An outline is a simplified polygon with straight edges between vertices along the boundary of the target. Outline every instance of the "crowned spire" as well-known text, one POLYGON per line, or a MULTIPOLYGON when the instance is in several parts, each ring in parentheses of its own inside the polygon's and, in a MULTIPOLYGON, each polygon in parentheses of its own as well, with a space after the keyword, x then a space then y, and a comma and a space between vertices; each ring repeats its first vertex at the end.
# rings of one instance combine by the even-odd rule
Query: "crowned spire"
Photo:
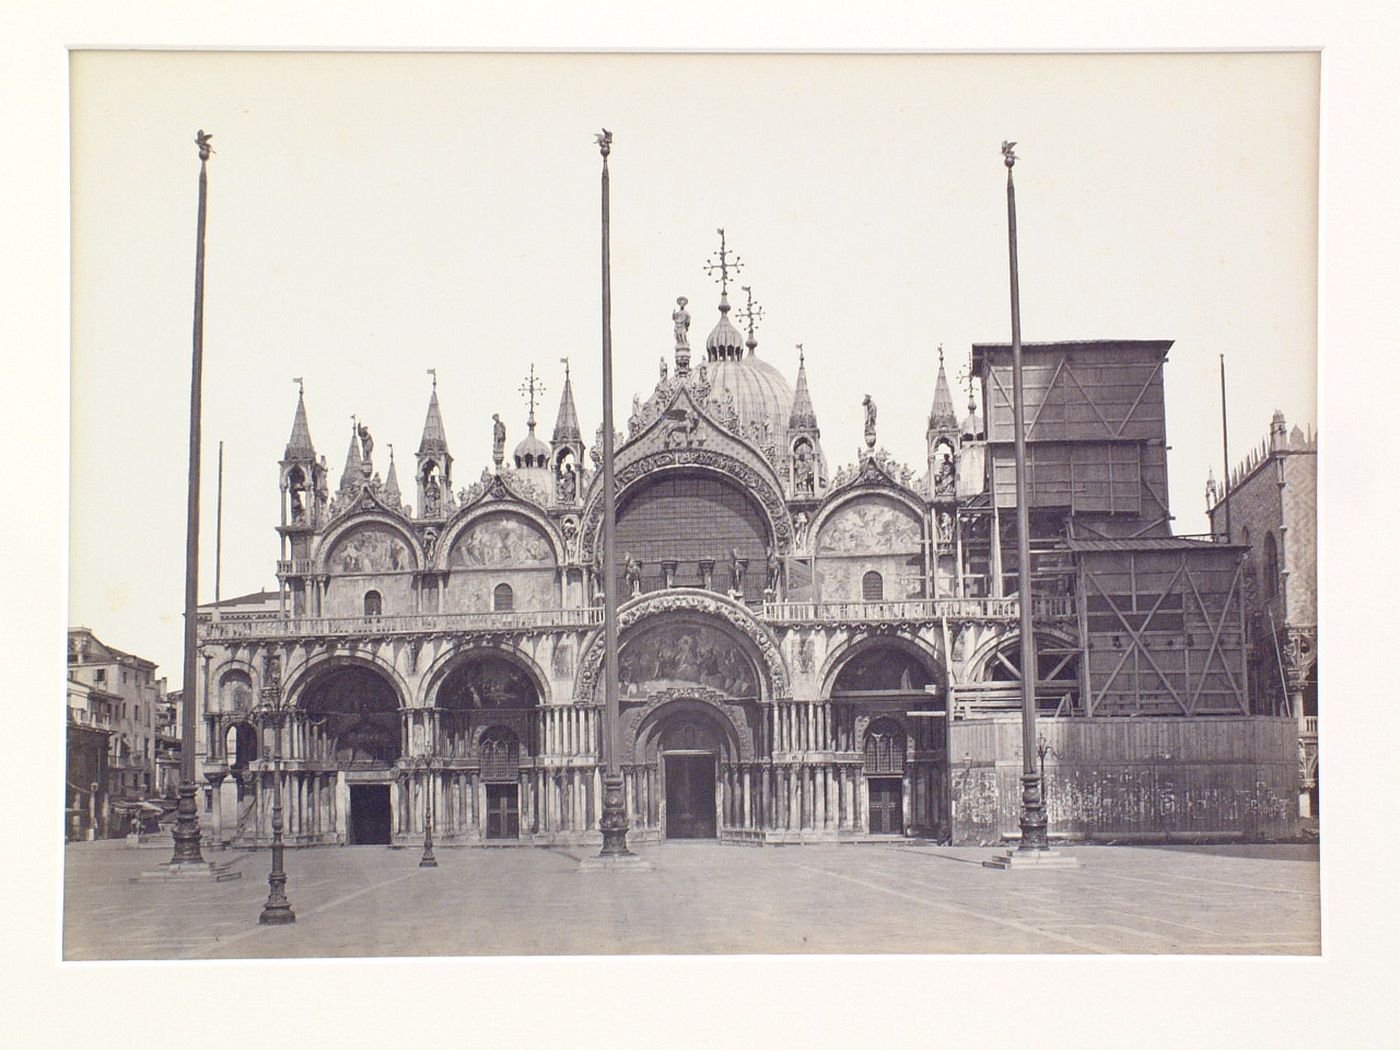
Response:
POLYGON ((397 510, 402 504, 402 497, 397 476, 394 455, 394 445, 388 445, 390 456, 386 480, 382 492, 384 500, 388 505, 397 510))
POLYGON ((808 431, 819 437, 819 430, 809 390, 807 375, 805 369, 805 352, 800 342, 797 346, 799 353, 799 368, 793 402, 788 426, 789 432, 808 431))
POLYGON ((289 461, 296 459, 315 459, 315 452, 309 429, 304 402, 304 384, 300 376, 293 380, 299 384, 299 394, 290 436, 284 454, 284 460, 289 461))
POLYGON ((555 426, 553 431, 552 440, 556 446, 568 442, 581 442, 581 432, 571 382, 569 360, 567 357, 560 359, 565 369, 565 379, 555 426))
POLYGON ((449 451, 436 390, 437 381, 435 368, 427 371, 434 377, 423 431, 418 452, 418 456, 431 455, 445 455, 449 451))
POLYGON ((959 425, 944 366, 943 351, 941 343, 938 349, 939 362, 933 403, 928 422, 928 431, 957 431, 959 425))
POLYGON ((363 461, 356 417, 351 416, 352 426, 348 451, 340 488, 344 490, 352 489, 363 480, 363 461))

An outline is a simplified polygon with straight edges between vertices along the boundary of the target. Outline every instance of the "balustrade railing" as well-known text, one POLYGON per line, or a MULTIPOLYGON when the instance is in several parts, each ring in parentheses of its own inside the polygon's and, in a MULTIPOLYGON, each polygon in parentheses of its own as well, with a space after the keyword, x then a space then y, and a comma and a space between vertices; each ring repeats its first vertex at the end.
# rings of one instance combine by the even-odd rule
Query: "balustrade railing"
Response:
POLYGON ((504 612, 424 613, 400 615, 339 617, 309 616, 286 617, 272 616, 236 620, 223 620, 201 624, 201 634, 206 640, 216 641, 297 636, 359 636, 495 630, 523 630, 558 627, 592 627, 602 623, 602 607, 504 612))
POLYGON ((1302 736, 1316 738, 1318 730, 1318 720, 1317 716, 1304 716, 1302 723, 1302 736))
MULTIPOLYGON (((837 620, 890 621, 932 619, 980 619, 1017 620, 1020 614, 1019 598, 966 598, 910 599, 885 601, 772 602, 763 604, 763 616, 769 621, 783 623, 837 620)), ((1038 617, 1070 617, 1076 613, 1072 596, 1047 596, 1034 598, 1034 615, 1038 617)))

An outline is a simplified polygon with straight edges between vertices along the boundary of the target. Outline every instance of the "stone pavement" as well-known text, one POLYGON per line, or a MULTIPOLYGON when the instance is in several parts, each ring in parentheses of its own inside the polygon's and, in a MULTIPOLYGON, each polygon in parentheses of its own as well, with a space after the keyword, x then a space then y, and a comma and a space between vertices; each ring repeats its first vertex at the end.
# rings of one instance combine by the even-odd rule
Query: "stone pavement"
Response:
POLYGON ((290 927, 261 927, 256 921, 267 890, 268 852, 209 851, 205 858, 232 862, 243 879, 217 884, 131 883, 130 878, 166 859, 164 851, 122 849, 115 843, 84 843, 66 848, 64 950, 66 960, 651 953, 1184 953, 1309 955, 1320 953, 1319 869, 1316 845, 1066 847, 1084 866, 1071 871, 1001 872, 980 865, 997 850, 916 845, 858 845, 746 848, 707 843, 672 843, 642 851, 654 868, 646 872, 579 872, 580 849, 439 849, 437 869, 418 869, 419 851, 363 847, 287 850, 288 894, 299 920, 290 927))

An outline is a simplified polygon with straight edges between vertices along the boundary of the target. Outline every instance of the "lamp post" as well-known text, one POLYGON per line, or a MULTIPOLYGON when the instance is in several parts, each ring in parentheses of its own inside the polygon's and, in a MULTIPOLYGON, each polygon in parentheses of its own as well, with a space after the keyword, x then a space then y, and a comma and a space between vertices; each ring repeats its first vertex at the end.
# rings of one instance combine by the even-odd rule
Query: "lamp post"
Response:
POLYGON ((603 801, 600 824, 603 840, 600 857, 617 858, 631 855, 626 845, 627 819, 623 779, 618 758, 618 731, 619 711, 617 658, 618 652, 615 533, 616 524, 614 454, 612 358, 610 312, 610 194, 608 161, 612 140, 612 134, 604 128, 596 137, 602 159, 601 190, 602 369, 603 501, 603 547, 605 705, 601 743, 605 768, 603 779, 603 801))
POLYGON ((424 765, 425 772, 423 781, 425 790, 424 809, 424 831, 423 850, 418 867, 423 868, 436 868, 438 865, 433 852, 432 831, 433 791, 433 776, 430 759, 424 758, 424 765))
POLYGON ((270 711, 273 717, 275 734, 273 751, 274 797, 272 827, 272 867, 269 876, 269 894, 259 918, 260 924, 269 925, 291 924, 297 920, 285 893, 286 875, 283 865, 281 786, 281 739, 285 708, 280 679, 280 660, 274 653, 265 657, 265 684, 261 692, 265 712, 270 711))
POLYGON ((1007 193, 1012 333, 1013 393, 1017 538, 1022 692, 1022 804, 1020 852, 1048 850, 1047 822, 1044 809, 1042 780, 1035 761, 1037 738, 1035 725, 1038 666, 1033 627, 1033 605, 1029 526, 1029 497, 1027 477, 1023 380, 1023 360, 1019 306, 1019 286, 1015 194, 1012 170, 1015 163, 1014 142, 1002 142, 1002 152, 1007 173, 1007 193))

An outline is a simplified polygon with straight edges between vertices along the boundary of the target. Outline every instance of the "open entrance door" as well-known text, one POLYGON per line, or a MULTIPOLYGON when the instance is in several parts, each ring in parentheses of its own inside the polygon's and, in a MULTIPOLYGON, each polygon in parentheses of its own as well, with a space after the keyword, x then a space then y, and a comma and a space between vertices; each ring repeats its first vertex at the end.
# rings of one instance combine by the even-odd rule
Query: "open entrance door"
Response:
POLYGON ((717 837, 716 792, 716 759, 713 753, 694 754, 668 752, 663 755, 665 774, 666 813, 665 834, 667 839, 712 839, 717 837))
POLYGON ((390 789, 387 784, 350 785, 349 845, 389 845, 391 836, 391 816, 390 789))

